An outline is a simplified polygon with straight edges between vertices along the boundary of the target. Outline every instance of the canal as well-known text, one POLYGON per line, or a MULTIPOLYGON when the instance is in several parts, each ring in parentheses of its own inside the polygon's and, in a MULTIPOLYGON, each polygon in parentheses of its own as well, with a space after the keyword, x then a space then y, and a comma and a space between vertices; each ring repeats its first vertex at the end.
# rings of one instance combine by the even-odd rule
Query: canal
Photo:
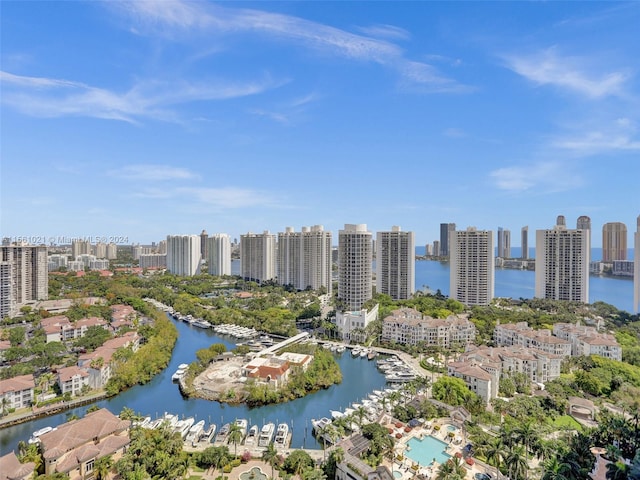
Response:
MULTIPOLYGON (((175 320, 179 335, 169 366, 146 385, 134 387, 113 398, 97 401, 94 405, 107 408, 117 415, 125 406, 143 415, 156 418, 167 412, 177 414, 181 417, 191 417, 221 426, 238 418, 246 418, 250 424, 278 423, 287 422, 293 432, 291 447, 296 448, 321 448, 312 435, 311 419, 330 415, 328 410, 341 410, 364 398, 374 389, 379 389, 385 385, 384 376, 376 369, 375 362, 362 358, 353 358, 348 351, 336 357, 344 377, 342 383, 290 402, 249 409, 246 405, 232 406, 200 399, 184 399, 180 393, 177 385, 170 379, 179 364, 195 362, 195 352, 214 343, 224 343, 229 350, 235 346, 233 339, 216 335, 212 330, 203 330, 175 320)), ((27 441, 33 431, 48 426, 54 426, 65 422, 72 414, 82 417, 91 405, 86 405, 48 417, 35 420, 0 430, 0 456, 15 449, 19 441, 27 441)))

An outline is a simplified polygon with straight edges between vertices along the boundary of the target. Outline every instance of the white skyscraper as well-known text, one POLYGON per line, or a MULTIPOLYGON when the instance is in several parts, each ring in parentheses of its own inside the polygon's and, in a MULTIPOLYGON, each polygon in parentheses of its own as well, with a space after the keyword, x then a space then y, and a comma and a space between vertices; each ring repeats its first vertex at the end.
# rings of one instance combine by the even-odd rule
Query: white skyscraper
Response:
POLYGON ((248 233, 240 236, 240 244, 241 276, 246 280, 251 280, 260 283, 270 280, 275 280, 277 275, 276 268, 276 254, 277 236, 266 231, 261 234, 248 233))
POLYGON ((409 299, 415 292, 415 237, 413 232, 404 232, 397 226, 393 226, 391 231, 376 232, 376 286, 377 292, 389 295, 395 300, 409 299))
POLYGON ((72 256, 74 260, 81 255, 86 254, 91 254, 91 243, 89 240, 77 239, 72 239, 72 256))
POLYGON ((206 239, 207 244, 206 249, 208 264, 208 274, 219 276, 226 275, 231 275, 231 245, 230 236, 226 234, 216 234, 206 239))
POLYGON ((20 306, 27 301, 48 299, 48 262, 46 246, 21 245, 2 245, 0 249, 0 319, 18 314, 20 306))
POLYGON ((339 231, 338 247, 339 265, 338 300, 342 302, 342 310, 357 311, 361 309, 364 303, 372 298, 372 234, 367 229, 366 224, 345 224, 344 229, 339 231))
POLYGON ((636 313, 640 313, 640 214, 637 219, 637 229, 634 235, 634 309, 636 313))
MULTIPOLYGON (((561 222, 552 229, 536 231, 535 288, 535 297, 559 300, 579 301, 587 303, 589 299, 590 229, 569 229, 561 222)), ((587 222, 582 221, 580 226, 587 226, 587 222)))
POLYGON ((167 259, 166 257, 167 270, 171 273, 184 276, 192 276, 200 273, 201 250, 200 249, 200 237, 197 235, 167 235, 167 259))
POLYGON ((494 297, 494 254, 493 231, 478 230, 474 227, 470 227, 466 230, 456 231, 450 239, 450 297, 467 305, 488 305, 494 297))
POLYGON ((286 227, 285 232, 278 233, 278 283, 282 285, 291 285, 298 290, 312 289, 317 290, 324 287, 329 294, 332 290, 332 273, 331 269, 332 241, 332 233, 324 230, 322 224, 309 227, 302 227, 302 232, 295 232, 292 227, 286 227))

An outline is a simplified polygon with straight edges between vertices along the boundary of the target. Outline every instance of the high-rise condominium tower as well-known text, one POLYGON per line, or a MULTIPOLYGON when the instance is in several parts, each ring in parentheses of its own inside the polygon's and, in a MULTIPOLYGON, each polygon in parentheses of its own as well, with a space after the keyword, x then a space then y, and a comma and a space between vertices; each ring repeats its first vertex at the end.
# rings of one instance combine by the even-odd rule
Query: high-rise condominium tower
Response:
POLYGON ((339 263, 338 299, 343 303, 342 309, 352 311, 360 310, 365 302, 372 298, 372 234, 367 229, 366 224, 345 224, 344 229, 339 231, 338 247, 339 263))
POLYGON ((565 225, 556 225, 553 229, 536 231, 535 293, 535 297, 559 300, 563 300, 589 302, 590 229, 567 229, 565 225))
POLYGON ((580 230, 591 230, 591 221, 590 217, 586 216, 579 216, 577 220, 577 226, 576 228, 580 230))
POLYGON ((454 232, 456 227, 455 223, 441 223, 440 226, 440 231, 439 256, 450 256, 450 239, 454 232))
POLYGON ((397 226, 393 226, 391 231, 377 232, 376 239, 376 282, 377 292, 389 295, 395 300, 409 299, 415 291, 415 237, 413 232, 404 232, 397 226))
POLYGON ((450 240, 450 297, 467 305, 488 305, 494 296, 494 248, 492 231, 482 231, 470 226, 467 230, 455 231, 450 240))
POLYGON ((207 241, 208 237, 208 234, 205 229, 203 229, 200 235, 200 241, 201 257, 204 261, 204 259, 208 259, 208 245, 207 241))
POLYGON ((185 276, 192 276, 200 273, 201 255, 200 237, 197 235, 168 235, 166 240, 167 246, 166 260, 167 266, 167 270, 173 274, 185 276))
POLYGON ((528 233, 528 226, 524 226, 521 230, 521 258, 524 260, 529 259, 528 233))
POLYGON ((77 259, 80 255, 91 254, 91 242, 88 240, 76 239, 72 239, 72 255, 73 259, 77 259))
POLYGON ((640 214, 637 219, 637 229, 634 235, 634 309, 636 313, 640 313, 640 214))
POLYGON ((230 236, 226 234, 215 234, 206 239, 207 245, 207 251, 208 274, 219 276, 226 275, 231 275, 231 247, 230 236))
POLYGON ((501 258, 511 258, 511 247, 510 230, 505 230, 501 227, 499 227, 497 237, 497 256, 501 258))
POLYGON ((620 222, 613 222, 609 223, 604 223, 602 230, 602 262, 612 262, 616 260, 627 260, 627 228, 625 224, 620 222))
POLYGON ((251 280, 260 283, 267 281, 276 279, 277 274, 276 267, 277 260, 276 258, 277 236, 265 230, 262 234, 258 234, 248 233, 240 236, 240 246, 241 276, 246 280, 251 280))
POLYGON ((324 230, 322 225, 316 225, 311 227, 302 227, 302 232, 295 232, 292 227, 286 227, 285 231, 278 233, 278 283, 282 285, 291 285, 298 290, 304 290, 308 288, 315 290, 324 288, 329 294, 332 290, 332 233, 324 230))
POLYGON ((14 245, 4 245, 0 247, 0 318, 17 315, 21 304, 33 300, 43 300, 48 298, 48 269, 47 246, 14 245))

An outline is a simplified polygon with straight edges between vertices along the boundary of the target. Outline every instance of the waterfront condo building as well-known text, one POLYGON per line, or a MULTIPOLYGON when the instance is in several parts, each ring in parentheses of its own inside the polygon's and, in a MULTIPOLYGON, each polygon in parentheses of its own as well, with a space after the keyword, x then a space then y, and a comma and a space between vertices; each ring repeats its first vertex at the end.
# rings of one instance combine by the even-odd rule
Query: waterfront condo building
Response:
POLYGON ((637 229, 634 235, 634 309, 636 313, 640 312, 640 214, 637 219, 637 229))
MULTIPOLYGON (((586 229, 567 229, 565 225, 558 224, 552 229, 536 231, 535 287, 535 297, 549 299, 588 302, 589 298, 590 230, 586 229)), ((582 226, 587 226, 583 221, 582 226)))
POLYGON ((231 240, 229 234, 214 234, 206 239, 207 246, 206 249, 208 268, 208 274, 219 276, 226 275, 231 275, 231 240))
POLYGON ((465 230, 455 231, 450 239, 450 297, 467 305, 488 305, 494 296, 494 256, 493 231, 478 230, 474 227, 470 227, 465 230))
POLYGON ((297 290, 304 290, 308 288, 314 290, 325 289, 328 294, 332 292, 332 235, 330 231, 325 231, 322 225, 316 225, 311 227, 302 227, 302 232, 297 232, 291 227, 286 227, 284 232, 278 232, 278 284, 283 285, 290 285, 297 290))
POLYGON ((376 283, 377 293, 387 294, 394 300, 410 299, 415 291, 415 237, 413 232, 403 232, 400 227, 394 225, 390 231, 377 232, 376 239, 376 283))
POLYGON ((497 257, 502 258, 511 258, 511 243, 510 230, 505 230, 499 226, 497 236, 497 257))
POLYGON ((372 234, 367 229, 366 224, 345 224, 344 229, 339 231, 339 237, 338 241, 339 261, 338 299, 343 304, 339 310, 356 311, 360 310, 365 302, 372 298, 372 234))
POLYGON ((261 234, 248 233, 240 236, 240 245, 241 275, 245 280, 249 280, 261 283, 267 281, 276 279, 277 274, 276 269, 277 260, 276 256, 277 238, 275 234, 265 231, 261 234))
POLYGON ((80 255, 87 254, 91 254, 91 242, 88 240, 77 239, 73 239, 71 245, 72 251, 72 255, 73 259, 77 259, 80 255))
POLYGON ((18 314, 20 307, 26 302, 36 300, 46 300, 48 296, 48 268, 47 247, 17 244, 0 246, 0 319, 18 314))
POLYGON ((609 223, 604 223, 602 230, 602 262, 613 262, 619 260, 626 260, 627 256, 627 228, 625 224, 620 222, 613 222, 609 223))
POLYGON ((524 226, 521 230, 521 258, 524 260, 529 259, 528 233, 528 226, 524 226))
POLYGON ((167 253, 166 262, 168 271, 176 275, 187 276, 192 276, 200 273, 201 256, 200 243, 200 237, 197 235, 169 235, 167 238, 167 253))
POLYGON ((439 256, 450 256, 451 247, 450 249, 451 236, 454 234, 456 227, 455 223, 441 223, 440 227, 439 256))

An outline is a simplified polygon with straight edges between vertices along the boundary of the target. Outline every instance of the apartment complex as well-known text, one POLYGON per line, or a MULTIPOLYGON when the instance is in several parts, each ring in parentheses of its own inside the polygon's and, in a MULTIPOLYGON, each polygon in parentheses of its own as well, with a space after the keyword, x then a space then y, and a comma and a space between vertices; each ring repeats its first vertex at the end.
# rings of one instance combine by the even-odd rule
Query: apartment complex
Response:
POLYGON ((283 285, 290 285, 297 290, 304 290, 308 288, 315 290, 324 288, 329 294, 332 290, 332 235, 330 231, 325 231, 322 225, 315 225, 311 227, 302 227, 301 232, 296 232, 293 227, 286 227, 284 232, 278 232, 278 284, 283 285))
POLYGON ((277 259, 276 255, 277 243, 277 236, 265 230, 262 234, 248 233, 240 236, 240 274, 245 280, 249 280, 261 283, 267 281, 276 279, 277 273, 277 259))
POLYGON ((447 372, 449 376, 455 377, 463 380, 469 389, 481 397, 486 404, 489 404, 490 400, 497 396, 499 387, 499 373, 496 371, 493 372, 474 363, 456 361, 450 362, 447 366, 447 372))
POLYGON ((139 266, 144 269, 162 269, 167 267, 167 254, 160 254, 154 253, 152 254, 141 254, 139 257, 139 266))
MULTIPOLYGON (((536 231, 535 296, 541 298, 585 302, 589 302, 590 229, 567 229, 564 223, 564 217, 558 217, 559 223, 552 229, 536 231)), ((591 226, 584 218, 589 217, 581 217, 581 226, 591 226)))
POLYGON ((231 275, 231 243, 230 236, 226 234, 214 234, 206 239, 207 244, 206 249, 208 268, 208 274, 219 276, 226 275, 231 275))
POLYGON ((187 276, 192 276, 200 273, 201 258, 200 239, 199 235, 168 235, 166 240, 167 244, 166 261, 168 271, 176 275, 187 276))
POLYGON ((341 310, 356 311, 361 309, 365 302, 372 298, 372 234, 367 229, 366 224, 345 224, 344 229, 339 231, 338 245, 339 263, 338 299, 343 303, 341 310))
POLYGON ((386 294, 395 300, 410 299, 415 292, 415 237, 413 232, 403 232, 400 227, 394 225, 390 231, 377 232, 376 239, 376 292, 386 294))
POLYGON ((450 238, 450 297, 467 305, 488 305, 494 296, 494 257, 493 232, 478 230, 474 227, 470 227, 466 230, 455 231, 450 238))
POLYGON ((494 341, 497 346, 511 346, 515 345, 531 349, 535 349, 550 354, 559 355, 563 357, 571 356, 572 347, 570 342, 552 335, 551 330, 535 330, 528 326, 527 322, 520 322, 508 324, 497 324, 494 330, 494 341))
POLYGON ((47 247, 28 245, 14 244, 0 246, 0 319, 10 316, 16 316, 19 312, 19 308, 26 302, 36 300, 46 300, 48 296, 48 270, 47 247))
POLYGON ((417 345, 419 342, 428 345, 436 345, 448 348, 454 345, 468 345, 474 341, 476 334, 476 329, 473 323, 469 321, 467 315, 451 315, 445 319, 439 319, 424 315, 412 308, 401 308, 391 312, 391 314, 383 319, 382 334, 382 341, 403 344, 417 345))
POLYGON ((18 409, 31 406, 34 401, 34 395, 35 383, 33 374, 17 376, 0 381, 0 412, 5 413, 4 409, 18 409))
POLYGON ((553 327, 553 334, 559 338, 569 341, 571 344, 571 356, 592 355, 597 355, 615 360, 622 361, 622 350, 620 346, 613 335, 603 333, 599 333, 597 329, 593 327, 575 324, 561 323, 556 323, 553 327))
POLYGON ((627 256, 627 228, 625 224, 620 222, 612 222, 608 223, 605 223, 602 228, 602 262, 611 262, 621 260, 626 260, 627 256))

